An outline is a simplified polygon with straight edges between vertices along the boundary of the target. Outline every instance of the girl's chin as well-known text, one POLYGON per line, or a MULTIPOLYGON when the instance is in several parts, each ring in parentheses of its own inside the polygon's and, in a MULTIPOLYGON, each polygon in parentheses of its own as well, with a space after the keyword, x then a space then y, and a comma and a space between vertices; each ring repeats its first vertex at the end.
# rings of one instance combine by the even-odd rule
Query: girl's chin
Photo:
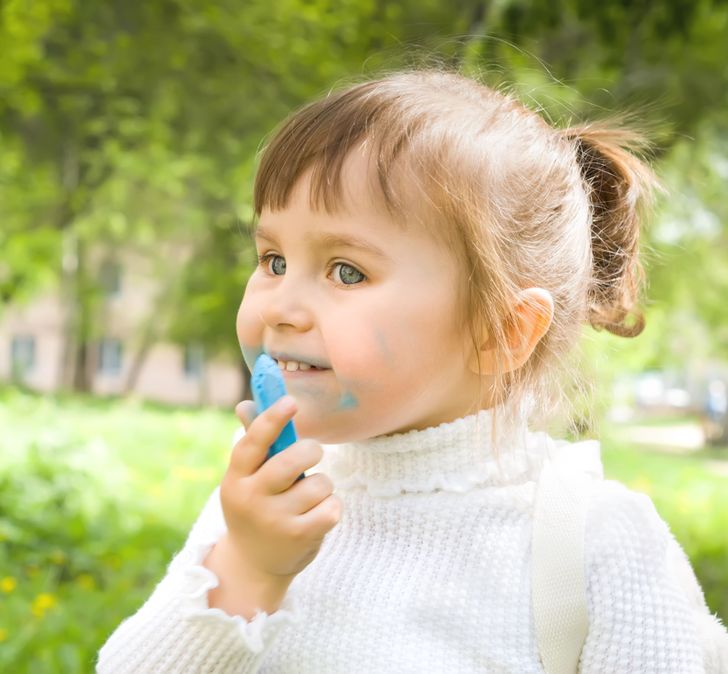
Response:
POLYGON ((348 433, 340 431, 334 431, 330 428, 324 428, 319 424, 314 424, 309 426, 302 424, 296 424, 296 430, 298 438, 312 438, 323 444, 339 444, 351 441, 355 439, 348 433))
POLYGON ((294 417, 294 424, 298 438, 312 438, 323 444, 339 444, 367 439, 370 435, 367 429, 355 428, 340 420, 338 423, 331 420, 322 419, 321 417, 315 420, 308 420, 301 414, 301 418, 294 417))

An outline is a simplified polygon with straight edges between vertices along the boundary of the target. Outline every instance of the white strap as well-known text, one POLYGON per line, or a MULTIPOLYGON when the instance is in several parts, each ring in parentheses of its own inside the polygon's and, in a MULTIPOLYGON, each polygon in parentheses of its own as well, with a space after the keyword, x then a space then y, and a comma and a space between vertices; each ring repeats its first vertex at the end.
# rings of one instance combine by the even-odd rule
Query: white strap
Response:
POLYGON ((579 659, 588 628, 588 621, 584 559, 584 536, 589 476, 601 476, 601 464, 598 457, 599 443, 594 440, 555 447, 554 457, 544 463, 536 496, 532 540, 532 596, 537 639, 542 663, 547 674, 573 674, 577 672, 579 659))

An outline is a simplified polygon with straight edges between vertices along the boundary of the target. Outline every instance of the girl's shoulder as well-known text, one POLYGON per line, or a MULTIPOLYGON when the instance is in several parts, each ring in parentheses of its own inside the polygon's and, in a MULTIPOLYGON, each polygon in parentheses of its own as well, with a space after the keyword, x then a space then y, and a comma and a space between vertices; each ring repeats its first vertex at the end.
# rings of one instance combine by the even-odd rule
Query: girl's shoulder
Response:
POLYGON ((629 488, 619 481, 606 479, 595 482, 586 513, 585 534, 586 569, 594 582, 622 585, 626 591, 635 592, 637 587, 645 588, 667 583, 676 587, 692 607, 705 608, 705 599, 686 554, 665 520, 661 517, 649 495, 629 488))
POLYGON ((686 554, 665 520, 661 517, 649 495, 629 488, 617 480, 605 479, 593 482, 593 490, 589 498, 585 521, 585 567, 592 589, 610 587, 637 596, 654 592, 657 588, 670 586, 684 596, 690 606, 697 608, 706 606, 704 597, 686 554))
MULTIPOLYGON (((641 567, 647 559, 658 559, 666 554, 667 548, 677 544, 668 525, 658 512, 649 495, 635 490, 616 480, 605 478, 601 458, 601 445, 595 440, 572 442, 547 438, 545 452, 557 484, 579 490, 582 495, 580 507, 584 509, 584 544, 587 566, 600 566, 613 570, 620 569, 623 565, 641 567)), ((544 470, 542 466, 541 479, 543 485, 544 470)))
POLYGON ((643 542, 647 539, 655 538, 662 539, 671 534, 668 525, 659 514, 652 500, 648 494, 631 489, 621 482, 613 479, 600 479, 592 481, 587 510, 587 537, 595 541, 619 540, 629 542, 634 540, 643 542))
MULTIPOLYGON (((631 489, 616 480, 594 481, 585 520, 585 566, 590 622, 594 634, 611 634, 610 630, 616 629, 662 654, 671 653, 675 663, 692 653, 694 658, 702 661, 705 672, 728 674, 728 633, 718 617, 710 612, 702 590, 686 553, 648 495, 631 489)), ((694 671, 685 667, 682 671, 694 671)))

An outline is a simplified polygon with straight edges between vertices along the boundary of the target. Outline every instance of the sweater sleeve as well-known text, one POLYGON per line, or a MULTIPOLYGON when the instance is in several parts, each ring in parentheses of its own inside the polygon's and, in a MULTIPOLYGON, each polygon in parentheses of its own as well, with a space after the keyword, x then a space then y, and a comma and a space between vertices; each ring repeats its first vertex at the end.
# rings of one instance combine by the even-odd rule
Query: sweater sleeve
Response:
POLYGON ((648 496, 631 491, 618 482, 604 481, 593 498, 586 521, 586 563, 589 630, 581 655, 579 671, 585 674, 616 672, 631 672, 669 674, 728 674, 728 634, 717 617, 710 614, 696 577, 684 552, 658 513, 648 496))
POLYGON ((136 613, 121 623, 100 650, 96 670, 100 674, 209 672, 244 674, 258 671, 264 657, 279 633, 285 630, 287 624, 296 619, 296 612, 290 595, 286 596, 280 609, 269 615, 260 610, 249 622, 240 616, 230 616, 220 609, 209 607, 207 593, 219 584, 216 575, 201 564, 226 529, 217 487, 193 527, 183 548, 170 563, 166 574, 145 603, 136 613))

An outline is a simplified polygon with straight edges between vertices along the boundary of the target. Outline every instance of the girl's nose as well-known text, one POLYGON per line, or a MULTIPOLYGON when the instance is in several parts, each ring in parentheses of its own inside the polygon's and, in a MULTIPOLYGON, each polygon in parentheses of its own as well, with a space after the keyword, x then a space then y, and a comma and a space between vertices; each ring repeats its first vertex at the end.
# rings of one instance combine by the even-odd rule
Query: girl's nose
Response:
POLYGON ((287 278, 286 282, 282 282, 266 303, 262 312, 262 317, 267 326, 273 329, 292 329, 298 331, 307 331, 313 327, 313 315, 306 295, 310 294, 299 282, 298 287, 287 278))

